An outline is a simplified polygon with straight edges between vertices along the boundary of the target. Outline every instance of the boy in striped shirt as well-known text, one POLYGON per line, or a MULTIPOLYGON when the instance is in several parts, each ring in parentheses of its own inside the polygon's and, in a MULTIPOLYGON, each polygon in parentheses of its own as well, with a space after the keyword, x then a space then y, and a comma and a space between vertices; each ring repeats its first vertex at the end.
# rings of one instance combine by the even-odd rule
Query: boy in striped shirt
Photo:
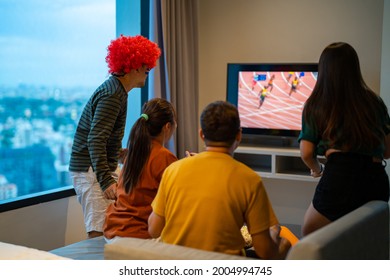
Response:
POLYGON ((107 206, 116 198, 117 176, 115 172, 122 149, 122 142, 126 121, 128 92, 134 88, 140 88, 144 86, 149 71, 155 67, 161 52, 158 45, 139 35, 133 37, 121 35, 118 39, 112 40, 107 49, 106 61, 109 69, 110 77, 97 88, 90 98, 81 115, 74 138, 69 168, 78 200, 82 206, 88 239, 101 235, 107 206))

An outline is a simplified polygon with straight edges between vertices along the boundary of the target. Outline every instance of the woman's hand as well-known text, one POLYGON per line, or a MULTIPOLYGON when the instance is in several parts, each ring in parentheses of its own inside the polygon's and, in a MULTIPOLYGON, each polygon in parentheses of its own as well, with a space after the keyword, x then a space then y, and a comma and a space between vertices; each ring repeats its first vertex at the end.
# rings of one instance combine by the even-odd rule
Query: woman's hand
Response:
POLYGON ((315 178, 320 177, 322 176, 325 166, 325 165, 321 163, 319 164, 320 166, 319 172, 318 170, 317 172, 312 169, 310 170, 311 172, 311 176, 315 178))

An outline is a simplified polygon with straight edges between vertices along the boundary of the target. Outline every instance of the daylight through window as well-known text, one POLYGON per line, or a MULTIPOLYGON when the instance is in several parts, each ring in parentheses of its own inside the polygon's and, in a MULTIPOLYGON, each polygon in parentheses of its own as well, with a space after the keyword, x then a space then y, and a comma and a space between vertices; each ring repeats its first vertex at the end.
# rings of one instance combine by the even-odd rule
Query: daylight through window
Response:
POLYGON ((68 174, 68 166, 70 151, 76 126, 84 105, 91 94, 107 77, 107 66, 105 60, 106 48, 111 39, 115 38, 115 0, 63 0, 59 1, 39 0, 20 0, 16 1, 4 0, 0 2, 1 15, 0 24, 0 202, 23 196, 71 185, 68 174))

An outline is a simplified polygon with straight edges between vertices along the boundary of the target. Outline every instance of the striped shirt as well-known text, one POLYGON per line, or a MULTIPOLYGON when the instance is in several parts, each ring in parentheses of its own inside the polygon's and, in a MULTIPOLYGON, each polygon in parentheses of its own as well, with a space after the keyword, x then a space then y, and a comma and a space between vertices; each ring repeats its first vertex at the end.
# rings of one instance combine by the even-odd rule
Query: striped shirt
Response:
POLYGON ((122 146, 122 140, 126 123, 127 107, 127 93, 119 80, 112 76, 101 85, 95 91, 84 108, 74 137, 70 162, 69 167, 69 171, 74 172, 87 172, 90 166, 92 167, 103 191, 116 182, 111 173, 117 168, 119 152, 122 146))

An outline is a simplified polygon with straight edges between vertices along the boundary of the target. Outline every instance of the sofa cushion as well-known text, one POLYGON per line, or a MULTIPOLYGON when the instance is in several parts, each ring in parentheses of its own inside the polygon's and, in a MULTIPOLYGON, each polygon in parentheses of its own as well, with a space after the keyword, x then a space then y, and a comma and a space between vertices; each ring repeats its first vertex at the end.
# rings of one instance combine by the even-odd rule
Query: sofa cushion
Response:
POLYGON ((308 260, 311 259, 320 260, 318 259, 335 260, 355 260, 360 259, 362 260, 389 259, 389 203, 381 201, 371 201, 322 228, 308 235, 300 240, 296 245, 292 247, 286 259, 308 260))
POLYGON ((126 238, 119 238, 105 245, 104 254, 105 259, 112 260, 159 260, 163 259, 168 260, 180 259, 185 260, 225 260, 250 259, 239 256, 207 251, 182 246, 163 243, 152 239, 126 238))
POLYGON ((0 242, 0 260, 65 260, 68 258, 61 257, 51 253, 44 251, 36 249, 23 246, 6 243, 0 242))

